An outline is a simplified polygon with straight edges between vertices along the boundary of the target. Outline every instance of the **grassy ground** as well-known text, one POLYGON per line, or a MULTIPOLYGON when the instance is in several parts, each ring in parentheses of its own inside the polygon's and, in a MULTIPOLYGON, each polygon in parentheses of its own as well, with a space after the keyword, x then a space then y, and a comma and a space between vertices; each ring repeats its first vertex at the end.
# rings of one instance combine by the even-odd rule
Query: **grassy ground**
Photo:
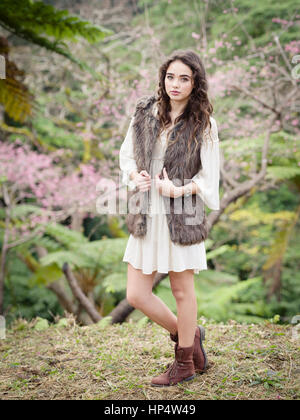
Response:
POLYGON ((0 341, 0 399, 46 399, 159 400, 238 399, 299 399, 300 393, 299 387, 300 367, 299 340, 293 338, 291 325, 284 326, 267 322, 262 325, 242 325, 232 321, 226 324, 213 324, 203 319, 198 321, 206 328, 205 349, 209 359, 209 368, 207 372, 184 384, 165 388, 155 388, 150 386, 151 378, 161 373, 169 362, 173 360, 173 345, 167 332, 156 324, 128 323, 117 325, 80 327, 76 325, 73 319, 69 318, 63 327, 59 327, 54 325, 41 331, 35 330, 36 321, 29 322, 18 320, 6 333, 6 339, 0 341))

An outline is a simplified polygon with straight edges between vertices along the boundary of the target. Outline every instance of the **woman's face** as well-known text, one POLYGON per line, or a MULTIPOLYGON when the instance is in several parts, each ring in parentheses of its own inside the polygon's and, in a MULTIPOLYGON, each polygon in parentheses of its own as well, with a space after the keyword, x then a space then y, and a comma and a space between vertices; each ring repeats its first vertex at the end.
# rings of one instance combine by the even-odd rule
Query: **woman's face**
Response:
POLYGON ((167 70, 165 78, 165 88, 168 95, 172 101, 185 102, 187 101, 193 89, 193 79, 192 72, 191 68, 180 61, 176 60, 170 64, 167 70))

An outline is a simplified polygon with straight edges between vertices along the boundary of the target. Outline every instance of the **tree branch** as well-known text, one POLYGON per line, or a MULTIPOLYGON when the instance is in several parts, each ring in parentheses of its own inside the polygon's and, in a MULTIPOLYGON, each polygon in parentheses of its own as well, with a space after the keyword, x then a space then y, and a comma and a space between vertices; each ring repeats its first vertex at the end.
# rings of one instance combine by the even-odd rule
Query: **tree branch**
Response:
POLYGON ((62 269, 64 273, 72 291, 75 297, 83 308, 84 308, 93 321, 94 322, 96 323, 102 319, 102 318, 93 304, 83 292, 79 286, 70 268, 69 267, 68 263, 64 263, 63 267, 62 269))

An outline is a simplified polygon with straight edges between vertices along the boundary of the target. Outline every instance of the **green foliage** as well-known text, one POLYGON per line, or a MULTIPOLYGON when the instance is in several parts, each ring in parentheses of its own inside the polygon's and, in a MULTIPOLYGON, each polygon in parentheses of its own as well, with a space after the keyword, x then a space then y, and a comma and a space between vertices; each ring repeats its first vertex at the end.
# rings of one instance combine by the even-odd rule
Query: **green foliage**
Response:
POLYGON ((261 322, 266 317, 271 316, 271 312, 267 307, 264 300, 265 291, 262 285, 262 281, 259 277, 228 285, 219 285, 211 283, 205 279, 204 273, 204 281, 208 282, 207 286, 206 293, 201 293, 202 284, 203 284, 202 278, 197 284, 199 314, 217 321, 217 322, 224 321, 231 319, 235 319, 239 322, 261 322))
POLYGON ((59 319, 59 320, 55 326, 58 328, 67 328, 69 324, 69 322, 67 318, 63 318, 59 319))
POLYGON ((111 323, 112 317, 108 316, 107 317, 103 317, 97 324, 97 325, 99 329, 103 329, 110 325, 111 323))
POLYGON ((52 263, 45 266, 39 266, 32 276, 29 279, 29 286, 34 286, 38 284, 46 284, 50 282, 58 281, 62 276, 63 274, 61 270, 56 263, 52 263))
POLYGON ((56 125, 51 119, 40 116, 33 120, 33 127, 37 132, 41 140, 42 144, 53 146, 56 148, 62 148, 80 152, 80 158, 83 154, 83 143, 81 139, 75 134, 70 131, 56 125))
POLYGON ((43 331, 49 328, 49 323, 47 319, 42 319, 44 318, 37 317, 36 323, 34 327, 34 330, 39 331, 43 331))
MULTIPOLYGON (((23 218, 26 218, 28 215, 33 214, 43 214, 43 210, 41 208, 31 204, 20 204, 13 207, 10 212, 10 216, 12 220, 16 222, 23 218)), ((0 219, 6 218, 5 217, 5 210, 2 208, 0 208, 0 219)))
MULTIPOLYGON (((8 72, 5 80, 0 80, 0 103, 3 104, 7 117, 6 119, 10 119, 11 125, 23 124, 27 117, 32 116, 32 96, 24 84, 18 80, 14 78, 15 74, 12 72, 8 72)), ((2 56, 3 51, 0 48, 0 55, 2 56)), ((2 128, 6 127, 2 123, 2 128)), ((11 65, 15 64, 7 62, 11 65)))
POLYGON ((149 322, 149 318, 146 316, 142 317, 139 321, 137 321, 136 325, 138 329, 145 329, 145 327, 148 323, 149 322))
POLYGON ((68 45, 62 39, 70 40, 72 42, 77 42, 79 38, 83 38, 90 43, 94 43, 98 42, 108 35, 112 34, 112 31, 83 20, 75 16, 69 16, 68 10, 59 10, 50 5, 47 5, 41 1, 23 0, 14 0, 13 4, 10 0, 2 0, 0 4, 0 26, 22 38, 30 42, 62 55, 78 65, 81 69, 87 70, 98 79, 100 75, 87 65, 79 60, 71 54, 68 45), (50 39, 52 36, 54 40, 50 39))
POLYGON ((43 285, 30 285, 29 280, 31 273, 24 263, 16 256, 15 252, 11 252, 8 257, 7 266, 7 273, 4 286, 4 308, 7 325, 9 325, 17 318, 24 318, 30 320, 33 318, 38 316, 53 322, 53 315, 63 314, 62 308, 60 306, 55 295, 43 285))
MULTIPOLYGON (((299 312, 300 300, 296 301, 290 295, 290 307, 288 307, 288 300, 285 299, 280 302, 273 298, 268 302, 266 299, 266 288, 261 277, 252 278, 244 281, 240 281, 235 277, 229 274, 210 270, 204 271, 195 276, 195 287, 198 309, 198 317, 204 316, 217 322, 225 322, 232 319, 242 323, 260 323, 280 313, 284 320, 299 312)), ((171 288, 168 279, 164 279, 156 289, 155 293, 165 302, 174 313, 177 313, 176 302, 172 294, 171 288)), ((299 275, 297 280, 296 278, 291 290, 300 296, 299 275)), ((283 282, 284 296, 289 291, 284 277, 283 282)))
POLYGON ((288 0, 285 2, 271 0, 267 0, 263 2, 254 2, 250 0, 240 0, 233 5, 238 9, 238 13, 229 13, 231 6, 231 1, 224 1, 220 2, 221 9, 213 7, 212 12, 214 19, 211 29, 211 34, 214 39, 218 39, 224 33, 229 33, 229 37, 225 40, 230 41, 237 35, 241 40, 241 51, 246 51, 249 46, 249 37, 253 38, 254 42, 258 46, 264 45, 270 41, 270 33, 280 33, 281 42, 285 43, 296 39, 297 35, 297 26, 290 27, 288 31, 281 29, 281 25, 271 20, 274 18, 289 20, 297 15, 299 9, 294 1, 288 0), (223 10, 227 10, 227 13, 223 13, 223 10))
POLYGON ((102 293, 103 289, 108 293, 119 292, 124 290, 124 275, 120 261, 125 249, 127 238, 105 239, 90 242, 82 233, 72 230, 65 226, 59 224, 51 223, 46 226, 45 231, 47 237, 32 239, 30 245, 42 245, 47 249, 48 253, 43 257, 39 261, 38 267, 30 278, 30 285, 39 284, 48 284, 64 276, 62 269, 65 262, 69 264, 72 270, 76 270, 91 269, 100 283, 100 289, 95 291, 95 295, 102 293))
POLYGON ((57 223, 51 223, 46 226, 45 233, 52 237, 59 243, 67 247, 75 243, 78 244, 81 242, 87 243, 88 239, 83 236, 80 232, 73 230, 67 227, 57 223))
POLYGON ((123 292, 126 290, 126 284, 127 282, 126 273, 122 272, 114 272, 112 273, 107 275, 103 281, 102 285, 108 293, 123 292))
POLYGON ((192 33, 202 34, 203 19, 205 15, 206 33, 208 47, 214 47, 214 41, 223 39, 223 34, 228 34, 225 41, 234 43, 235 48, 234 52, 225 47, 218 52, 219 58, 229 58, 234 55, 241 55, 251 47, 252 38, 257 47, 270 42, 270 34, 275 33, 280 34, 280 40, 283 44, 297 39, 298 35, 297 24, 284 30, 280 24, 271 21, 275 18, 290 20, 299 14, 299 8, 293 0, 282 2, 278 0, 269 0, 262 2, 254 2, 250 0, 238 0, 233 4, 231 0, 207 2, 200 0, 184 3, 180 0, 163 0, 156 2, 145 0, 140 0, 138 5, 145 9, 144 16, 137 16, 134 21, 137 25, 143 23, 146 17, 155 33, 160 34, 161 45, 166 53, 181 48, 197 49, 197 41, 191 37, 192 33), (236 46, 234 39, 237 35, 242 43, 236 46), (233 7, 238 9, 237 13, 232 11, 233 7))
POLYGON ((300 176, 300 167, 279 166, 270 166, 267 171, 269 176, 269 178, 276 178, 280 180, 283 180, 295 178, 296 176, 300 176))

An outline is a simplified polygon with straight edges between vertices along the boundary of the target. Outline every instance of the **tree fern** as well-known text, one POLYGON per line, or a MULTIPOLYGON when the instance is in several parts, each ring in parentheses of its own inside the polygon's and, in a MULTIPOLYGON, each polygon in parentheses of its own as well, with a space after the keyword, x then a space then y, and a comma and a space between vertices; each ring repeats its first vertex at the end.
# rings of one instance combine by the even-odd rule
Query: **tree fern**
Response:
MULTIPOLYGON (((0 80, 0 101, 4 106, 5 111, 9 116, 9 117, 14 119, 15 121, 23 123, 27 117, 32 115, 32 96, 22 82, 12 78, 9 72, 5 80, 0 80)), ((0 51, 1 54, 1 48, 0 51)))
POLYGON ((254 288, 260 288, 263 280, 259 277, 250 279, 227 286, 206 288, 205 293, 197 293, 198 308, 199 314, 217 321, 225 321, 230 319, 234 319, 238 316, 245 321, 252 322, 262 320, 261 315, 267 313, 267 305, 263 308, 260 304, 256 305, 255 304, 248 295, 248 291, 254 288), (244 293, 247 295, 248 302, 240 302, 243 298, 244 293))
POLYGON ((300 212, 300 206, 298 206, 298 210, 294 213, 292 218, 289 220, 285 220, 283 224, 283 228, 277 232, 270 250, 270 252, 267 260, 263 266, 265 281, 270 277, 272 283, 269 292, 269 296, 275 292, 279 292, 281 285, 281 273, 280 271, 285 253, 291 236, 294 228, 299 218, 300 212))
POLYGON ((29 279, 29 286, 41 285, 57 281, 61 278, 63 274, 61 270, 57 265, 56 263, 53 263, 46 266, 44 266, 40 265, 34 273, 29 279))
POLYGON ((88 239, 80 232, 71 229, 67 227, 57 223, 50 223, 46 226, 45 230, 45 234, 46 233, 57 240, 57 241, 63 245, 68 249, 71 244, 74 246, 78 245, 82 243, 87 243, 88 239))
MULTIPOLYGON (((83 268, 94 268, 97 263, 91 256, 86 255, 82 255, 80 252, 64 250, 49 253, 40 259, 41 266, 47 266, 56 265, 61 270, 65 262, 68 262, 72 269, 83 268)), ((61 271, 61 277, 64 273, 61 271)))
MULTIPOLYGON (((0 55, 5 58, 5 79, 0 81, 0 101, 4 106, 5 111, 9 117, 19 122, 24 122, 27 117, 32 114, 32 101, 33 97, 30 93, 27 87, 23 82, 25 74, 24 71, 20 70, 15 63, 9 60, 9 46, 8 42, 4 37, 0 37, 0 55)), ((1 2, 0 7, 1 9, 1 2)))
MULTIPOLYGON (((31 214, 43 214, 44 212, 42 208, 33 205, 27 204, 20 204, 13 207, 12 208, 10 212, 10 215, 12 219, 20 219, 26 217, 31 214)), ((2 208, 0 208, 0 219, 3 219, 5 216, 5 210, 2 208)))
MULTIPOLYGON (((120 262, 126 246, 127 238, 105 239, 90 242, 81 232, 74 231, 65 226, 59 224, 51 223, 45 227, 45 232, 50 238, 49 248, 47 245, 47 236, 41 239, 37 238, 32 240, 31 244, 35 243, 36 245, 43 246, 49 251, 48 254, 42 257, 39 262, 42 267, 49 267, 49 270, 55 268, 54 272, 58 277, 58 271, 63 277, 62 267, 66 261, 76 273, 78 269, 82 274, 84 269, 91 269, 93 273, 99 273, 102 282, 106 277, 115 273, 118 278, 127 276, 118 276, 120 262)), ((106 280, 106 288, 110 284, 110 280, 115 282, 117 278, 111 277, 106 280)), ((34 278, 40 280, 44 272, 42 269, 34 278)), ((55 281, 51 277, 44 278, 44 282, 50 281, 55 281)), ((116 283, 110 287, 117 288, 116 283)))
POLYGON ((105 287, 106 292, 109 293, 122 292, 126 290, 126 274, 125 276, 123 272, 114 272, 105 277, 103 281, 102 286, 105 287))
POLYGON ((94 25, 75 16, 69 16, 68 10, 58 10, 51 6, 39 1, 35 2, 31 0, 15 0, 12 2, 9 0, 1 0, 0 5, 0 26, 12 33, 30 42, 62 55, 78 65, 81 69, 89 71, 92 75, 98 79, 102 77, 86 64, 82 62, 72 55, 67 45, 62 39, 66 39, 75 42, 80 38, 84 38, 90 43, 98 42, 113 32, 98 25, 94 25), (46 34, 47 36, 54 37, 53 41, 40 34, 46 34))
POLYGON ((300 175, 300 167, 282 166, 269 166, 267 169, 267 178, 276 178, 279 180, 284 180, 293 178, 300 175))

